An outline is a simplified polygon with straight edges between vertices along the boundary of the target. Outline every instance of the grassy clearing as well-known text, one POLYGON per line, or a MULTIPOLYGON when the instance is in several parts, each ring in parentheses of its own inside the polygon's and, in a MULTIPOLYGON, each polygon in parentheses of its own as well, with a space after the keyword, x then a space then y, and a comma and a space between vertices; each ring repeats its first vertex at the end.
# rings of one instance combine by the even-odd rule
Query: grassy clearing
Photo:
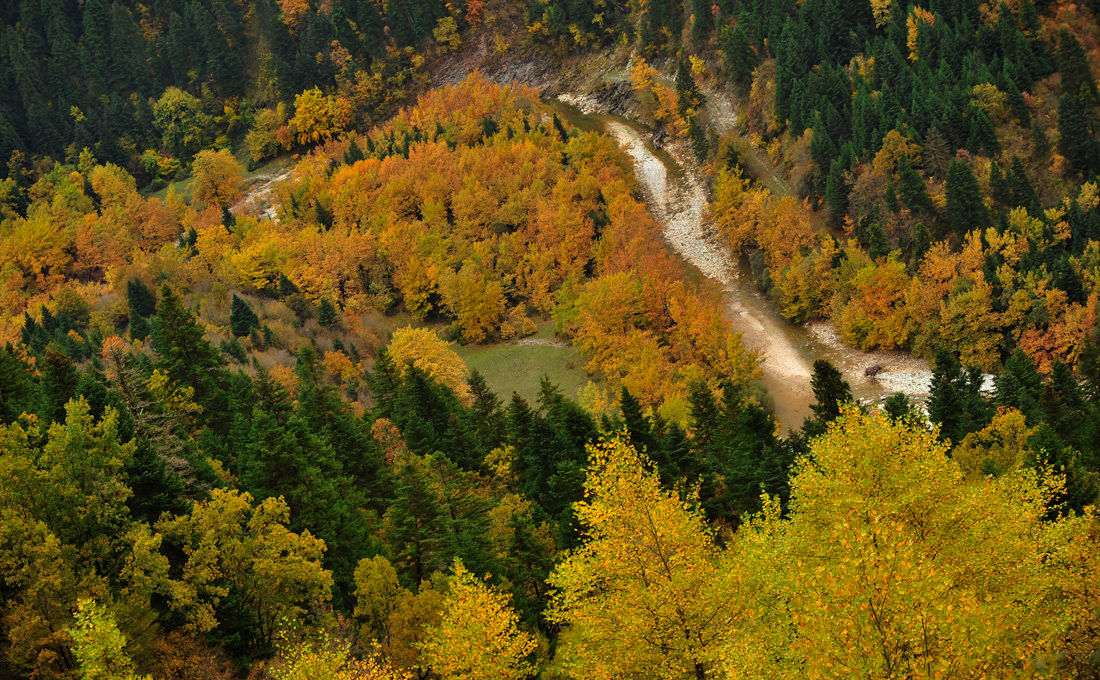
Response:
MULTIPOLYGON (((545 344, 498 344, 485 346, 455 346, 456 350, 471 370, 477 370, 483 374, 489 387, 507 402, 514 391, 533 404, 537 397, 540 378, 545 375, 560 387, 563 395, 575 400, 588 379, 583 369, 583 360, 574 347, 545 344)), ((549 342, 553 341, 552 329, 547 325, 534 338, 549 342)))

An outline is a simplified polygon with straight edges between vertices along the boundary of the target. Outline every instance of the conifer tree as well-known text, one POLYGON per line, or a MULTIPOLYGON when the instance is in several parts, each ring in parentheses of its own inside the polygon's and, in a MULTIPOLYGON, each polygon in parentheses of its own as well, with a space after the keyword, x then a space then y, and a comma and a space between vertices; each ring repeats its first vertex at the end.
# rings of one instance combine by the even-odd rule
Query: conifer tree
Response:
POLYGON ((816 401, 810 407, 820 421, 827 423, 839 416, 841 406, 852 400, 851 388, 839 370, 825 359, 819 359, 814 362, 811 380, 811 387, 816 401))
POLYGON ((725 65, 727 76, 737 89, 743 93, 747 91, 751 81, 753 71, 758 64, 758 58, 751 45, 745 25, 746 21, 738 20, 733 28, 724 27, 721 34, 725 65))
POLYGON ((206 406, 210 406, 210 400, 220 395, 218 387, 224 362, 219 352, 204 339, 204 331, 193 314, 167 283, 161 289, 157 312, 153 322, 152 345, 157 354, 157 366, 167 372, 172 380, 181 385, 194 387, 196 400, 206 406))
POLYGON ((1090 98, 1083 84, 1077 94, 1066 93, 1059 99, 1057 121, 1059 136, 1059 151, 1068 160, 1073 171, 1080 174, 1087 174, 1100 166, 1100 143, 1096 138, 1096 133, 1100 125, 1097 121, 1094 105, 1090 106, 1090 98))
POLYGON ((621 416, 628 435, 628 441, 632 447, 652 458, 657 454, 657 445, 651 421, 643 413, 641 404, 624 385, 620 391, 620 406, 621 416))
POLYGON ((981 394, 982 374, 978 369, 964 369, 954 354, 943 348, 937 352, 933 371, 928 404, 929 417, 932 423, 939 425, 941 438, 960 443, 966 435, 984 427, 988 422, 990 415, 989 410, 981 394))
POLYGON ((156 311, 156 300, 155 296, 144 284, 140 279, 131 279, 127 284, 127 298, 131 316, 136 315, 147 318, 153 315, 156 311))
POLYGON ((1061 78, 1063 93, 1081 97, 1083 106, 1087 108, 1100 105, 1100 100, 1098 96, 1096 80, 1092 74, 1087 57, 1081 44, 1068 29, 1064 28, 1059 33, 1057 48, 1057 60, 1061 78))
POLYGON ((259 326, 259 319, 247 303, 235 294, 232 297, 230 321, 230 325, 232 334, 237 337, 243 337, 248 335, 259 326))
POLYGON ((988 214, 983 203, 981 189, 968 164, 956 158, 949 166, 945 185, 946 195, 946 221, 950 232, 961 236, 971 229, 984 229, 988 222, 988 214))
POLYGON ((338 322, 337 313, 334 305, 330 302, 328 298, 322 298, 319 306, 318 315, 318 323, 322 326, 327 328, 335 326, 338 322))

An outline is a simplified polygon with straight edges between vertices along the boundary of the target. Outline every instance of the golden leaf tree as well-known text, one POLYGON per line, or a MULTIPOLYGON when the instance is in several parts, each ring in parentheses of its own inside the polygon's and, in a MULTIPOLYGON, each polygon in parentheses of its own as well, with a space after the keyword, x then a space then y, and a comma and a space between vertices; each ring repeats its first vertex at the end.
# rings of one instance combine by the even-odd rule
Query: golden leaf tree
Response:
POLYGON ((738 678, 1030 678, 1070 625, 1060 584, 1067 579, 1058 555, 1086 529, 1091 517, 1046 521, 1048 500, 1060 484, 1024 469, 998 478, 967 479, 932 431, 893 422, 882 411, 866 415, 849 408, 814 445, 792 480, 789 520, 781 518, 776 505, 739 533, 727 558, 743 593, 752 593, 726 653, 729 675, 738 678))
POLYGON ((227 148, 216 151, 206 150, 198 153, 194 159, 192 173, 192 197, 194 205, 199 206, 215 205, 219 207, 228 207, 239 195, 243 178, 240 166, 227 148))
POLYGON ((463 359, 430 329, 406 327, 394 331, 388 349, 390 356, 397 365, 403 367, 409 363, 424 371, 432 377, 452 390, 461 399, 467 402, 470 398, 469 388, 466 382, 468 371, 463 359))
POLYGON ((466 570, 461 561, 456 561, 440 622, 431 628, 421 650, 428 664, 441 680, 520 680, 531 676, 536 669, 527 659, 537 646, 534 636, 519 628, 517 615, 511 605, 508 596, 496 591, 466 570))
POLYGON ((591 461, 585 488, 585 500, 575 505, 576 516, 586 535, 586 542, 559 565, 549 580, 556 590, 549 613, 550 620, 564 626, 556 661, 567 677, 599 679, 628 678, 717 678, 713 655, 730 629, 735 604, 718 568, 719 555, 701 513, 693 502, 663 489, 650 463, 619 435, 590 448, 591 461))

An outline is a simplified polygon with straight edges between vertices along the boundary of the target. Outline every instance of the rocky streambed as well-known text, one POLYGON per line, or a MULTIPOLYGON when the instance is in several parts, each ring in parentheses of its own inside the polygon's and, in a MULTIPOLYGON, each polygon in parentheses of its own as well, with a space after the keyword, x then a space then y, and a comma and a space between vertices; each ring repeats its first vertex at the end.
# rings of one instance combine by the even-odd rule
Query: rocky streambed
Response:
POLYGON ((653 148, 649 134, 641 127, 619 117, 603 114, 599 100, 589 96, 563 95, 558 98, 569 107, 564 114, 586 127, 598 127, 614 138, 633 160, 635 173, 652 214, 661 222, 666 243, 682 258, 722 289, 732 327, 741 334, 745 345, 762 353, 762 382, 773 399, 777 418, 785 427, 796 428, 809 413, 813 397, 810 385, 813 361, 826 358, 843 372, 858 400, 877 401, 899 390, 918 402, 927 396, 931 375, 928 363, 901 351, 862 352, 843 344, 829 322, 815 322, 801 327, 782 318, 773 304, 758 292, 747 269, 718 240, 705 214, 708 200, 705 182, 690 151, 680 142, 667 143, 660 152, 653 148))

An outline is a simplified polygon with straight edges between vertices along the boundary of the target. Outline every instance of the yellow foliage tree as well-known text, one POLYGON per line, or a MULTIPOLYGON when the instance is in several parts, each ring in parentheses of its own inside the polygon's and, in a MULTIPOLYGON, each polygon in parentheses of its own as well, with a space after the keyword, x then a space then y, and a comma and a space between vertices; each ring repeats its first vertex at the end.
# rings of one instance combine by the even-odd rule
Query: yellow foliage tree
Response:
POLYGON ((280 625, 292 625, 306 617, 312 606, 330 600, 333 576, 320 565, 325 543, 306 532, 298 534, 288 530, 289 508, 282 498, 269 498, 254 506, 251 494, 231 490, 213 489, 209 500, 196 504, 190 514, 161 520, 156 527, 168 540, 181 547, 186 558, 181 580, 170 585, 171 606, 183 613, 191 629, 207 633, 217 627, 216 611, 219 602, 231 592, 239 596, 256 619, 260 633, 270 641, 280 625))
POLYGON ((433 330, 407 327, 394 331, 388 349, 390 356, 398 366, 403 367, 410 363, 428 374, 450 389, 461 399, 467 402, 472 398, 466 380, 469 372, 464 361, 433 330))
POLYGON ((319 88, 315 87, 295 96, 294 106, 295 112, 289 123, 290 130, 295 134, 298 143, 302 145, 316 143, 330 139, 337 130, 332 101, 322 93, 319 88))
POLYGON ((1047 522, 1047 504, 1061 485, 1027 470, 997 478, 966 479, 932 431, 896 423, 880 411, 865 415, 849 407, 813 447, 793 478, 789 520, 781 518, 776 504, 737 535, 728 562, 751 597, 726 654, 731 678, 1013 678, 1034 677, 1035 662, 1054 648, 1069 623, 1058 585, 1066 574, 1053 556, 1083 534, 1092 518, 1067 518, 1047 522))
POLYGON ((467 571, 460 561, 456 561, 440 622, 429 630, 427 639, 422 648, 427 663, 442 680, 519 680, 529 677, 536 668, 526 659, 537 647, 534 636, 519 629, 517 615, 510 605, 508 596, 495 591, 467 571))
POLYGON ((74 644, 73 651, 79 662, 80 676, 83 680, 152 680, 147 676, 139 676, 135 673, 133 663, 125 651, 126 638, 119 629, 108 611, 94 599, 82 598, 76 602, 75 624, 69 632, 74 644))
POLYGON ((326 635, 321 635, 319 639, 302 641, 282 645, 278 656, 269 666, 267 676, 274 680, 408 680, 409 674, 394 669, 384 660, 376 656, 370 656, 364 659, 353 658, 350 653, 350 645, 341 641, 332 640, 326 635))
POLYGON ((930 30, 935 25, 935 18, 933 14, 924 8, 918 7, 914 7, 908 16, 906 21, 907 29, 907 38, 908 56, 910 60, 914 62, 918 61, 920 57, 919 50, 919 45, 921 32, 930 30))
POLYGON ((988 475, 999 476, 1011 472, 1024 462, 1028 447, 1028 442, 1035 433, 1037 428, 1029 428, 1026 423, 1026 417, 1019 410, 1000 407, 990 424, 981 430, 967 434, 960 444, 953 449, 952 456, 966 475, 983 476, 988 475))
POLYGON ((240 195, 240 189, 243 177, 239 164, 228 149, 214 150, 206 150, 199 152, 195 157, 192 170, 192 203, 197 207, 212 205, 225 208, 240 195))
POLYGON ((693 501, 663 489, 648 460, 629 445, 621 435, 591 447, 585 500, 575 505, 576 516, 588 539, 559 565, 549 579, 555 591, 549 614, 550 620, 564 626, 556 662, 569 677, 606 680, 625 678, 679 679, 713 677, 714 656, 729 631, 734 609, 718 567, 718 553, 703 517, 693 501))

